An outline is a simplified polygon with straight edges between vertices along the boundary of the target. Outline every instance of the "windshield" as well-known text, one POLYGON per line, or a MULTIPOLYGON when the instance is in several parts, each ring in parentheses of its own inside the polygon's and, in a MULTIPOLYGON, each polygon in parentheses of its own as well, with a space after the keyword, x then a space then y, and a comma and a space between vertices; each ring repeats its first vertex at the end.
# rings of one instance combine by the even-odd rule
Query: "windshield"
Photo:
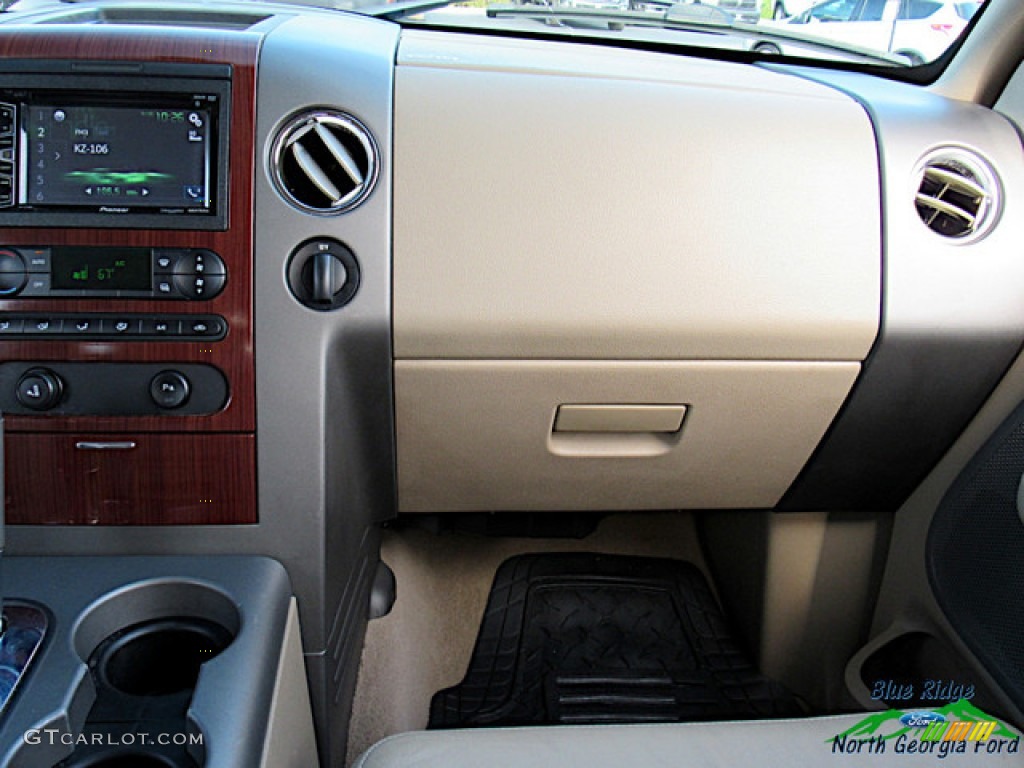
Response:
POLYGON ((898 67, 920 66, 937 60, 956 43, 984 2, 945 0, 719 0, 475 0, 448 3, 443 0, 410 0, 359 9, 364 13, 394 19, 405 24, 447 28, 503 30, 700 47, 743 52, 769 57, 788 57, 846 61, 898 67))
MULTIPOLYGON (((408 26, 423 26, 438 29, 571 37, 584 40, 666 48, 700 49, 746 60, 780 59, 806 62, 825 61, 897 69, 919 67, 937 61, 965 35, 972 20, 983 14, 987 0, 272 0, 277 3, 316 6, 389 19, 408 26)), ((0 0, 0 12, 36 11, 67 3, 86 6, 90 0, 0 0)), ((209 0, 175 0, 206 4, 209 0)))

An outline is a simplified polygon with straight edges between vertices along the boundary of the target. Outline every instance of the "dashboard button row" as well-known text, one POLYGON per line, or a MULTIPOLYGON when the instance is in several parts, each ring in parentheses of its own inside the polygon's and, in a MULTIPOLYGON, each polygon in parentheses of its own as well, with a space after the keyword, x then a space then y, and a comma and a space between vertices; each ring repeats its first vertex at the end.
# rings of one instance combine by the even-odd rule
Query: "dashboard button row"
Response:
POLYGON ((82 337, 116 339, 158 339, 184 341, 191 340, 215 341, 224 338, 227 332, 227 324, 223 317, 215 315, 162 316, 136 315, 0 315, 0 338, 21 337, 55 337, 63 340, 82 337))

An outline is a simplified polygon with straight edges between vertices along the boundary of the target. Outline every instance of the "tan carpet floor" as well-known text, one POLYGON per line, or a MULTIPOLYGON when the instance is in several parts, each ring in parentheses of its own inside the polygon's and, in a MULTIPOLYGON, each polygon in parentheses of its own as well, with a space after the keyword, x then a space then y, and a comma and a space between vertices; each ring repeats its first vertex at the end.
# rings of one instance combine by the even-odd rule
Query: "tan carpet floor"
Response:
POLYGON ((349 736, 349 763, 375 742, 394 733, 423 729, 427 725, 430 697, 438 690, 460 683, 468 664, 495 571, 510 556, 533 552, 563 552, 580 551, 676 558, 690 561, 707 572, 698 542, 693 516, 686 513, 638 513, 610 516, 586 539, 530 539, 494 538, 458 533, 434 534, 419 530, 385 532, 381 557, 396 573, 398 598, 390 615, 370 623, 363 652, 349 736))

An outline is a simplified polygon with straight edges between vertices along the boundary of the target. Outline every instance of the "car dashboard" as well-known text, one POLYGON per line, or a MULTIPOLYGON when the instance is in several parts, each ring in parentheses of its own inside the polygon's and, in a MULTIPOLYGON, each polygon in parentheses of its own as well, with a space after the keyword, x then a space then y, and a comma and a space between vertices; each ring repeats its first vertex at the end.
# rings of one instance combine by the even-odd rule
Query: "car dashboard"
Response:
POLYGON ((320 758, 341 766, 370 594, 375 590, 381 524, 395 517, 663 510, 864 513, 895 519, 997 389, 1024 344, 1023 159, 1017 125, 998 111, 851 68, 710 59, 564 40, 405 28, 384 20, 290 5, 98 2, 24 11, 0 27, 0 302, 0 408, 4 412, 7 552, 20 557, 267 556, 284 565, 295 597, 320 758), (168 190, 159 174, 186 178, 168 190))

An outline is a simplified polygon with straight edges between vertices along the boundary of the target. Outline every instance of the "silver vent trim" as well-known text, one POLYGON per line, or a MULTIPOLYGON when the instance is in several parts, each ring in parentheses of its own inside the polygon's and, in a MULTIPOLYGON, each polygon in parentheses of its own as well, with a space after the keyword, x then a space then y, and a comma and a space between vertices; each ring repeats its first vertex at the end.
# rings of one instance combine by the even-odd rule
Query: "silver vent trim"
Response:
POLYGON ((379 170, 379 153, 370 131, 351 115, 331 110, 319 110, 299 115, 288 122, 279 133, 273 145, 270 172, 277 190, 291 203, 303 211, 325 215, 336 214, 356 208, 370 193, 376 182, 379 170))
POLYGON ((914 201, 918 215, 928 228, 943 237, 959 243, 973 242, 984 236, 995 226, 1001 210, 1002 200, 1001 186, 995 173, 987 162, 975 153, 964 149, 950 147, 936 150, 928 154, 919 164, 916 174, 916 190, 914 201))

